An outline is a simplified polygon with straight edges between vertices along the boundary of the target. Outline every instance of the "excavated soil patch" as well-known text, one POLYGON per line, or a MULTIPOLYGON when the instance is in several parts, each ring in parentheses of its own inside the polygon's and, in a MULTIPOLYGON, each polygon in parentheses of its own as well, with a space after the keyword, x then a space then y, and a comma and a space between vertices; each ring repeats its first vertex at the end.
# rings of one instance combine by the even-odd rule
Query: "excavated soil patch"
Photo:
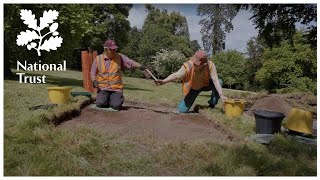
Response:
POLYGON ((138 104, 128 103, 124 105, 124 110, 117 112, 111 112, 93 109, 89 106, 81 110, 81 114, 77 117, 71 120, 63 122, 57 128, 62 128, 73 129, 82 126, 89 127, 108 132, 115 132, 125 136, 146 135, 152 135, 158 138, 169 140, 207 140, 217 142, 221 142, 232 141, 233 137, 219 126, 216 124, 212 123, 202 115, 197 113, 181 114, 173 113, 174 108, 166 106, 162 106, 152 107, 145 104, 138 104))

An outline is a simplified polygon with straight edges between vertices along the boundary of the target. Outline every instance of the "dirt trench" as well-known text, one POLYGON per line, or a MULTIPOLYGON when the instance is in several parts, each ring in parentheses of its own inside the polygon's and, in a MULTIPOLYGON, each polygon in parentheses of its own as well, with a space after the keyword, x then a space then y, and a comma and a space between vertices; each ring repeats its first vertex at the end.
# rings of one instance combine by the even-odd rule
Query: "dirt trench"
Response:
POLYGON ((183 141, 194 140, 207 141, 221 143, 229 142, 233 141, 235 137, 230 133, 229 133, 216 123, 211 122, 202 115, 198 113, 178 114, 175 108, 166 106, 154 106, 145 104, 129 103, 125 103, 122 110, 118 112, 111 112, 94 109, 90 106, 88 106, 81 110, 81 114, 78 116, 68 121, 63 122, 56 127, 60 128, 73 129, 81 126, 94 128, 102 131, 119 133, 125 136, 133 136, 150 135, 166 140, 176 140, 183 141))

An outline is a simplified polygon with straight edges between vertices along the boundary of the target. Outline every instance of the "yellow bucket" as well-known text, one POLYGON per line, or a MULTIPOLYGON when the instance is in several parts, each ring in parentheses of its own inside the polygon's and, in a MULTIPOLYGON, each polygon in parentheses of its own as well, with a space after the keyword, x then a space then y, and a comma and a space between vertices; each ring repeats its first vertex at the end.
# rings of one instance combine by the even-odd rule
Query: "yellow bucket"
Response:
POLYGON ((243 112, 244 112, 245 106, 246 101, 242 99, 226 99, 224 103, 225 115, 230 118, 236 118, 242 116, 243 112))
POLYGON ((309 111, 296 108, 292 108, 289 113, 287 118, 286 127, 287 129, 298 132, 308 134, 312 134, 312 126, 313 124, 312 113, 309 111))
POLYGON ((69 100, 70 94, 70 90, 71 92, 72 87, 48 87, 47 90, 48 90, 48 94, 49 102, 55 104, 66 104, 69 100))

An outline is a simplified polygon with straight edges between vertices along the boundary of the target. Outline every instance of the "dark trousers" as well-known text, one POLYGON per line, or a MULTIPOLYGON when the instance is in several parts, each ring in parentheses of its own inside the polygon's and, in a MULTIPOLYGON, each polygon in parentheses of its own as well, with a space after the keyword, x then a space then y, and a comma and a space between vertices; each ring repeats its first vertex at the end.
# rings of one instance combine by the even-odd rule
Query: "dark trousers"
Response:
MULTIPOLYGON (((214 85, 212 80, 210 78, 209 82, 209 86, 201 88, 200 90, 195 90, 191 89, 189 93, 187 95, 180 103, 178 106, 178 111, 182 113, 184 113, 188 112, 190 108, 199 94, 203 91, 212 91, 210 100, 208 102, 209 105, 214 107, 217 104, 220 97, 214 85)), ((219 80, 221 87, 223 83, 221 79, 219 79, 219 80)))
POLYGON ((123 92, 113 91, 102 90, 98 90, 97 96, 96 99, 96 105, 97 107, 106 108, 110 107, 117 110, 120 110, 124 101, 123 92))

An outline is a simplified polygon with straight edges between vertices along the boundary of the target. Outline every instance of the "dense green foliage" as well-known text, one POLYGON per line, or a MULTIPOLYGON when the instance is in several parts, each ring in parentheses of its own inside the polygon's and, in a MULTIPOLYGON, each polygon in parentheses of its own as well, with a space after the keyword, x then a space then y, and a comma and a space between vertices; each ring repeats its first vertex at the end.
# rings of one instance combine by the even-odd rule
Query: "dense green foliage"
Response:
POLYGON ((303 91, 310 91, 316 94, 316 78, 317 74, 316 67, 317 62, 316 57, 316 52, 312 50, 309 44, 305 44, 305 40, 302 36, 302 33, 296 33, 293 38, 293 47, 288 41, 283 41, 279 47, 270 49, 266 48, 263 54, 264 61, 262 67, 256 74, 256 79, 263 84, 266 89, 275 89, 280 88, 282 84, 287 84, 288 88, 292 88, 297 89, 303 91))
POLYGON ((102 4, 98 5, 60 4, 22 4, 18 5, 6 4, 4 7, 4 31, 5 39, 4 43, 5 47, 5 76, 10 75, 10 66, 15 65, 16 60, 28 60, 29 63, 39 59, 35 51, 28 51, 25 46, 17 46, 16 41, 17 35, 22 31, 26 31, 27 27, 20 18, 20 10, 22 9, 31 10, 38 22, 44 11, 47 11, 51 9, 57 10, 59 14, 57 21, 59 24, 58 31, 63 40, 63 45, 56 51, 49 52, 44 51, 40 59, 44 62, 48 63, 51 62, 60 62, 66 59, 69 68, 80 68, 80 59, 76 58, 74 53, 80 54, 79 49, 86 49, 90 48, 95 49, 102 50, 103 41, 109 38, 116 38, 119 47, 123 47, 128 40, 128 36, 130 29, 129 22, 126 18, 128 17, 130 9, 133 5, 106 5, 102 4))
POLYGON ((255 80, 255 75, 258 70, 262 67, 262 54, 264 49, 263 47, 262 40, 258 38, 254 37, 252 37, 247 43, 247 59, 245 63, 245 71, 244 76, 245 80, 244 85, 244 89, 249 90, 259 90, 260 88, 260 84, 259 82, 255 80))
POLYGON ((202 27, 201 31, 204 48, 208 52, 212 52, 214 61, 217 60, 217 69, 220 76, 229 87, 250 90, 258 90, 265 89, 269 91, 284 88, 284 92, 289 91, 307 91, 316 92, 316 42, 317 38, 316 31, 316 26, 317 18, 316 14, 317 4, 251 4, 223 5, 217 4, 209 5, 205 5, 199 5, 197 9, 197 15, 205 17, 199 23, 202 27), (225 34, 230 32, 233 29, 232 20, 240 10, 248 10, 253 14, 250 18, 258 30, 258 37, 254 37, 248 40, 246 58, 242 57, 237 60, 232 59, 231 52, 219 53, 215 56, 216 53, 225 49, 225 34), (297 31, 297 23, 304 25, 305 29, 300 32, 297 31), (243 72, 238 69, 240 63, 243 72), (223 64, 217 58, 222 59, 223 64))
POLYGON ((241 88, 243 86, 245 79, 244 80, 245 66, 245 57, 241 53, 234 50, 229 50, 225 52, 221 52, 217 53, 212 57, 212 61, 215 63, 216 67, 218 73, 220 78, 225 82, 223 83, 229 86, 229 87, 234 86, 238 86, 236 87, 241 88))
POLYGON ((152 57, 153 56, 162 49, 171 50, 175 50, 179 51, 185 55, 186 57, 190 57, 194 51, 190 47, 189 33, 188 29, 188 25, 185 16, 183 16, 179 13, 175 12, 169 13, 165 10, 159 11, 161 10, 151 5, 146 5, 147 11, 148 9, 148 14, 144 22, 142 30, 142 37, 139 46, 140 55, 142 58, 144 64, 149 65, 152 57))
POLYGON ((26 31, 27 27, 20 18, 20 9, 32 10, 32 12, 35 16, 39 24, 39 18, 42 17, 43 11, 53 9, 59 11, 59 16, 57 20, 59 24, 58 30, 60 35, 63 39, 63 46, 59 48, 59 51, 54 51, 49 53, 45 51, 42 54, 41 59, 45 62, 60 62, 65 59, 73 59, 73 50, 80 47, 81 36, 85 33, 89 25, 88 20, 89 22, 91 16, 88 10, 89 6, 82 6, 74 4, 70 5, 52 5, 48 4, 38 5, 23 4, 19 5, 14 5, 8 4, 4 6, 4 28, 5 64, 4 70, 6 71, 5 75, 10 75, 10 66, 15 64, 17 60, 23 61, 26 60, 31 63, 39 59, 35 51, 28 51, 25 46, 17 46, 16 42, 17 36, 21 31, 26 31))
POLYGON ((282 89, 282 92, 288 92, 299 91, 316 93, 316 80, 317 76, 316 65, 316 51, 312 49, 307 39, 303 36, 303 32, 298 32, 293 37, 293 45, 289 41, 283 41, 279 47, 269 48, 265 45, 261 39, 253 38, 248 41, 247 46, 247 57, 240 53, 234 50, 230 50, 223 52, 219 52, 212 57, 213 61, 216 65, 217 71, 220 77, 228 87, 232 88, 250 90, 252 91, 265 89, 274 93, 277 89, 282 89))
MULTIPOLYGON (((183 16, 178 12, 174 12, 168 13, 167 10, 161 10, 151 5, 145 5, 148 13, 143 26, 141 30, 140 30, 135 27, 131 29, 129 36, 129 40, 122 52, 132 59, 133 59, 147 66, 150 70, 161 69, 167 69, 160 72, 154 72, 160 76, 168 75, 167 72, 171 72, 171 66, 167 68, 167 62, 171 62, 174 64, 179 64, 177 68, 181 65, 180 58, 167 60, 163 59, 164 60, 160 64, 164 65, 164 67, 153 67, 154 63, 154 56, 158 57, 159 52, 161 54, 164 52, 174 52, 184 57, 188 57, 192 56, 195 51, 194 49, 198 49, 200 47, 197 41, 192 44, 189 39, 189 33, 187 21, 185 16, 183 16)), ((127 71, 126 75, 137 77, 143 77, 142 73, 139 71, 127 71)))
POLYGON ((300 23, 304 25, 308 25, 307 31, 305 35, 312 47, 316 48, 317 33, 317 28, 316 24, 317 20, 317 4, 254 4, 250 5, 243 5, 242 7, 249 9, 254 14, 251 18, 259 31, 259 36, 264 39, 268 47, 279 46, 283 40, 289 40, 292 42, 294 35, 296 31, 296 23, 300 23))
POLYGON ((92 13, 92 17, 90 20, 90 26, 87 30, 82 39, 81 44, 83 48, 90 48, 102 51, 102 45, 106 39, 115 39, 119 48, 121 49, 127 44, 130 28, 130 22, 126 19, 129 15, 129 11, 133 5, 119 4, 118 5, 112 4, 104 5, 98 4, 90 5, 89 13, 92 13))
POLYGON ((194 40, 190 42, 190 48, 192 49, 193 53, 194 53, 200 49, 201 49, 201 48, 197 40, 194 40))
POLYGON ((133 27, 130 31, 128 41, 125 46, 121 51, 123 53, 134 60, 137 60, 141 58, 140 54, 139 45, 140 42, 142 37, 142 32, 137 27, 133 27))

